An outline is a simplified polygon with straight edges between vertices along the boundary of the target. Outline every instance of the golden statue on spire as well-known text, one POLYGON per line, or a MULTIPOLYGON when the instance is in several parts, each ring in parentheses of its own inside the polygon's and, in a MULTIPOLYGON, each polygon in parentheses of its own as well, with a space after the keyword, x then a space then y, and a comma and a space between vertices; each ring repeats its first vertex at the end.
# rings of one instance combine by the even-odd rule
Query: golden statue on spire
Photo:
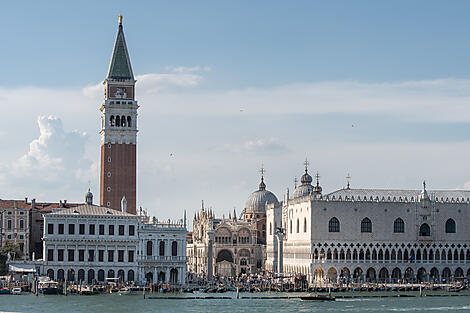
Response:
POLYGON ((120 14, 119 13, 118 18, 119 23, 121 26, 122 22, 123 16, 120 14))

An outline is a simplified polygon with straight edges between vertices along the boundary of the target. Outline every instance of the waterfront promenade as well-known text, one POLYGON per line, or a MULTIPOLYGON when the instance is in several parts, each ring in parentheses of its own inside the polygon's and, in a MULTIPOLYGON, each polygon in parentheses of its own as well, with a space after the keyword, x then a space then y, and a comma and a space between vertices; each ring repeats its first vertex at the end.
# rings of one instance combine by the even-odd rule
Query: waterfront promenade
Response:
POLYGON ((304 302, 297 298, 298 293, 259 293, 258 296, 273 297, 269 299, 254 298, 252 294, 242 293, 237 300, 235 292, 224 294, 225 299, 194 299, 194 294, 179 294, 189 298, 186 300, 177 300, 165 299, 169 294, 156 293, 145 299, 140 295, 130 295, 120 296, 116 294, 109 294, 93 296, 35 296, 31 294, 16 296, 1 296, 0 311, 13 312, 45 312, 49 313, 60 312, 111 312, 115 313, 126 312, 231 312, 235 313, 242 312, 398 312, 465 312, 470 310, 469 297, 465 296, 415 297, 360 297, 339 299, 333 302, 304 302))

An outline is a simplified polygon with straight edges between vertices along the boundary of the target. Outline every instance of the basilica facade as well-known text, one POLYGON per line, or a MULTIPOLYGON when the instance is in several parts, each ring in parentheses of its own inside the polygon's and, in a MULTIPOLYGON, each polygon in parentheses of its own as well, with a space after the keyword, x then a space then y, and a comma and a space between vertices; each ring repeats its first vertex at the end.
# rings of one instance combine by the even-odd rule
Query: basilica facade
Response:
POLYGON ((292 273, 305 275, 311 283, 350 281, 362 282, 433 281, 448 281, 462 279, 470 276, 470 229, 466 226, 470 221, 470 191, 443 190, 427 190, 425 182, 420 190, 354 189, 349 186, 323 195, 317 175, 316 185, 308 172, 307 164, 299 186, 295 190, 290 197, 287 191, 284 201, 279 206, 271 205, 266 208, 267 226, 268 230, 266 252, 266 269, 278 273, 292 273))
POLYGON ((248 197, 243 213, 238 219, 235 211, 227 217, 217 218, 212 210, 205 209, 203 204, 200 211, 194 215, 192 236, 187 246, 188 272, 200 277, 210 277, 214 275, 227 276, 234 276, 259 272, 264 269, 266 238, 266 207, 270 205, 278 206, 279 202, 276 196, 267 189, 262 175, 259 188, 248 197))

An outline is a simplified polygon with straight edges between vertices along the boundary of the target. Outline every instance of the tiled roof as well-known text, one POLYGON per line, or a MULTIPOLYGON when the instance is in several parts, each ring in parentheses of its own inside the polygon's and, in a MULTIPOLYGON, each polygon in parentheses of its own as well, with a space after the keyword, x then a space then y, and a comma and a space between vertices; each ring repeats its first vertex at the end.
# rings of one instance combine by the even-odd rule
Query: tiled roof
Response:
MULTIPOLYGON (((355 200, 371 200, 371 196, 373 200, 377 199, 381 200, 383 199, 392 201, 395 199, 396 201, 408 199, 408 201, 415 200, 421 195, 422 190, 405 190, 383 189, 341 189, 325 195, 322 198, 328 197, 330 199, 334 198, 338 200, 340 196, 343 200, 346 198, 351 200, 353 196, 355 200)), ((428 190, 427 192, 431 199, 435 199, 441 201, 449 201, 453 200, 458 201, 470 201, 470 191, 466 190, 428 190)))
POLYGON ((27 203, 24 199, 22 200, 4 200, 0 199, 0 209, 4 209, 13 208, 15 207, 15 201, 16 203, 17 208, 24 209, 28 209, 31 207, 30 203, 27 203))
POLYGON ((109 208, 92 205, 85 204, 83 205, 77 206, 73 208, 63 209, 49 214, 56 215, 103 215, 124 216, 137 216, 132 214, 131 214, 120 211, 114 210, 109 208))

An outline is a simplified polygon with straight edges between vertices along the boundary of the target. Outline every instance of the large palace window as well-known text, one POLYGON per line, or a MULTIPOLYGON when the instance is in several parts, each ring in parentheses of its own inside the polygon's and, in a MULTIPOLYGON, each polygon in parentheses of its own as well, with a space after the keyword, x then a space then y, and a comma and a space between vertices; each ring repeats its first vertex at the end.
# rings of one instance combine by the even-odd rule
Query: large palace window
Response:
POLYGON ((394 222, 393 232, 396 233, 404 233, 404 222, 401 218, 397 218, 394 222))
POLYGON ((456 225, 455 221, 451 218, 449 218, 446 222, 445 229, 447 234, 448 233, 456 233, 456 225))
POLYGON ((372 223, 370 219, 368 218, 364 218, 361 223, 361 232, 364 233, 371 233, 372 231, 372 223))
POLYGON ((340 232, 340 224, 339 220, 335 217, 334 217, 330 219, 329 222, 328 228, 329 232, 340 232))
POLYGON ((431 234, 430 226, 427 224, 425 223, 421 225, 419 232, 419 236, 430 236, 431 234))

